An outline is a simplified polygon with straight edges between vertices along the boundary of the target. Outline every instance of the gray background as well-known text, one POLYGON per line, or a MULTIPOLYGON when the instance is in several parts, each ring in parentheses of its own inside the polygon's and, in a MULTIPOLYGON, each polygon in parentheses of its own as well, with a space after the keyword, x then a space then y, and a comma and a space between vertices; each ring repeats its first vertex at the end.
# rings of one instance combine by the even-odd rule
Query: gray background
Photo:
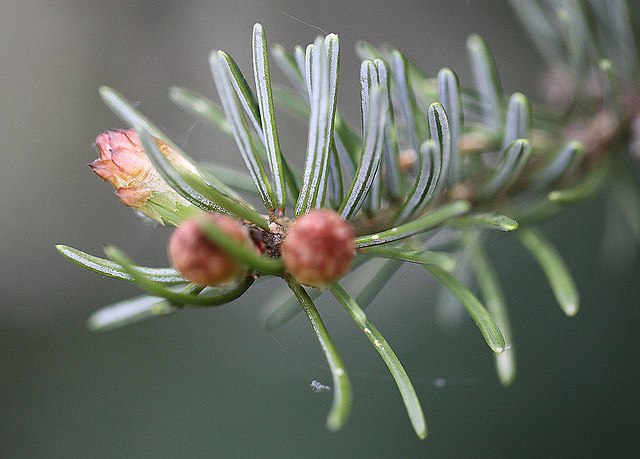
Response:
MULTIPOLYGON (((569 210, 544 228, 564 254, 582 291, 582 311, 575 319, 564 318, 531 258, 508 235, 497 235, 490 241, 512 311, 520 368, 516 384, 503 390, 494 375, 492 356, 469 319, 455 327, 444 325, 434 306, 434 287, 419 269, 404 268, 368 311, 371 319, 386 336, 412 376, 431 427, 427 441, 419 441, 412 432, 393 381, 366 339, 335 302, 321 301, 319 306, 349 369, 355 391, 353 417, 342 432, 330 435, 323 426, 331 395, 310 390, 311 379, 330 384, 330 375, 310 329, 302 316, 272 334, 262 328, 260 309, 277 282, 262 283, 236 303, 212 310, 188 310, 172 317, 105 334, 90 334, 86 329, 85 318, 98 307, 139 293, 136 287, 87 272, 58 256, 53 244, 65 243, 100 255, 103 243, 115 244, 146 265, 166 265, 164 247, 169 230, 144 224, 85 166, 96 156, 90 146, 98 133, 122 125, 99 100, 97 86, 107 84, 140 103, 142 110, 195 157, 239 166, 239 155, 233 142, 174 107, 165 95, 171 85, 185 86, 215 97, 206 59, 211 49, 226 49, 249 74, 251 25, 259 21, 265 26, 269 41, 290 47, 311 42, 319 31, 286 16, 293 16, 341 36, 342 52, 340 106, 352 121, 357 121, 358 62, 352 47, 358 39, 396 44, 433 75, 443 66, 454 68, 466 84, 470 83, 463 42, 469 33, 480 32, 494 52, 506 92, 521 90, 535 98, 540 62, 504 1, 475 1, 197 1, 166 2, 3 0, 0 4, 0 340, 0 454, 7 457, 194 457, 206 456, 387 457, 430 455, 440 457, 629 455, 638 445, 638 357, 638 259, 622 272, 603 265, 598 255, 603 229, 603 198, 569 210)), ((281 114, 279 120, 284 153, 301 162, 306 126, 281 114)))

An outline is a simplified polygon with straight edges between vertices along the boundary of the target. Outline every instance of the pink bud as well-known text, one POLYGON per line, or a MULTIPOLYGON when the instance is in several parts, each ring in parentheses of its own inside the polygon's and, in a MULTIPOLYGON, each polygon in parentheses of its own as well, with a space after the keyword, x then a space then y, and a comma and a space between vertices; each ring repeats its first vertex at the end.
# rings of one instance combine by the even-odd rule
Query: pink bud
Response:
MULTIPOLYGON (((143 148, 138 135, 134 129, 124 130, 107 131, 97 137, 95 145, 100 156, 88 166, 104 180, 112 184, 116 190, 115 194, 119 197, 123 204, 129 206, 153 219, 163 223, 162 217, 151 203, 171 212, 179 212, 185 208, 191 207, 191 203, 184 198, 168 184, 154 167, 143 148)), ((172 164, 184 173, 198 174, 193 165, 169 145, 158 139, 154 139, 159 149, 172 164)))
POLYGON ((187 279, 198 284, 215 286, 241 278, 246 272, 246 268, 237 262, 207 238, 199 225, 204 221, 214 224, 231 238, 253 247, 247 230, 240 222, 228 216, 221 214, 204 213, 182 223, 172 234, 168 243, 168 255, 172 265, 187 279))
POLYGON ((316 209, 297 219, 289 229, 282 246, 282 257, 286 268, 297 281, 305 285, 317 287, 325 287, 348 272, 355 255, 354 233, 350 225, 342 219, 336 212, 325 209, 316 209))
POLYGON ((116 189, 116 193, 125 205, 132 207, 143 207, 151 194, 149 183, 150 177, 156 173, 154 168, 143 149, 139 138, 134 129, 122 130, 108 131, 98 136, 95 144, 101 157, 93 162, 88 166, 105 181, 110 182, 116 189))

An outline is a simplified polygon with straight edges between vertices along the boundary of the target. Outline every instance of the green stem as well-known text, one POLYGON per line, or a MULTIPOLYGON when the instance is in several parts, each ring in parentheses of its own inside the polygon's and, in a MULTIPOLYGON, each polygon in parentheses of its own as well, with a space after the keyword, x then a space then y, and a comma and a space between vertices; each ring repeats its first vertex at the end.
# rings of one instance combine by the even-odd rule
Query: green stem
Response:
POLYGON ((427 434, 427 426, 421 406, 414 388, 404 368, 386 340, 373 324, 369 320, 364 312, 354 300, 344 289, 341 285, 336 282, 331 285, 331 290, 334 295, 342 304, 363 331, 374 346, 386 364, 396 383, 401 394, 411 422, 415 431, 419 438, 424 439, 427 434))
POLYGON ((334 388, 333 393, 333 403, 327 419, 327 426, 332 431, 336 431, 342 428, 350 414, 352 397, 350 381, 345 370, 343 362, 313 302, 304 288, 289 275, 282 276, 298 300, 311 325, 322 348, 330 368, 332 375, 334 388))
POLYGON ((451 274, 434 265, 423 265, 433 276, 450 290, 452 294, 456 296, 464 306, 476 324, 490 348, 497 354, 502 353, 505 349, 505 340, 500 330, 489 313, 475 296, 464 284, 451 274))
MULTIPOLYGON (((56 245, 56 249, 65 257, 71 261, 87 269, 105 276, 130 281, 135 281, 121 265, 110 260, 95 256, 74 248, 63 245, 56 245)), ((137 272, 146 277, 148 280, 165 284, 179 284, 188 283, 188 280, 182 277, 178 271, 172 268, 155 268, 139 266, 133 266, 137 272)))
POLYGON ((479 233, 465 230, 462 234, 462 241, 465 247, 476 276, 483 298, 488 310, 493 317, 504 337, 506 345, 504 352, 494 355, 494 360, 497 373, 502 386, 510 386, 516 377, 516 362, 509 319, 505 301, 496 272, 482 244, 479 233))
POLYGON ((357 237, 355 240, 356 248, 362 248, 382 244, 409 237, 432 229, 440 225, 451 218, 458 217, 466 213, 471 209, 471 205, 468 201, 462 200, 458 200, 443 205, 426 215, 408 223, 378 233, 357 237))
POLYGON ((567 266, 561 256, 547 239, 538 231, 532 228, 522 228, 517 233, 523 244, 536 259, 546 276, 552 289, 558 303, 566 315, 570 317, 578 313, 579 305, 579 292, 567 266))
POLYGON ((447 222, 446 226, 458 229, 477 228, 492 228, 504 231, 515 231, 518 227, 518 222, 510 217, 504 215, 490 213, 469 215, 452 219, 447 222))
POLYGON ((105 247, 105 252, 110 259, 122 266, 123 270, 132 277, 135 283, 152 295, 158 296, 164 298, 175 305, 208 306, 215 306, 227 303, 240 297, 254 283, 254 278, 250 276, 245 278, 238 283, 224 290, 218 290, 214 293, 210 295, 199 295, 198 287, 194 290, 187 288, 187 293, 177 292, 149 279, 142 273, 137 270, 133 264, 132 260, 118 249, 112 246, 105 247))
POLYGON ((402 247, 375 246, 359 250, 362 255, 399 260, 421 264, 431 264, 439 266, 446 271, 450 272, 455 270, 457 264, 455 258, 448 254, 443 252, 437 252, 420 249, 420 250, 402 247))

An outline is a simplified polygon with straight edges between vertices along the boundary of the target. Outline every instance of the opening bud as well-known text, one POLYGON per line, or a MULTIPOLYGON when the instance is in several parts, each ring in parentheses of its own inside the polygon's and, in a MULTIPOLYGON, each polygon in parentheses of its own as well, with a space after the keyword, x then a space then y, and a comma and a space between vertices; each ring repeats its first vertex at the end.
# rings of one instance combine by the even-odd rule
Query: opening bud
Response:
MULTIPOLYGON (((100 177, 114 186, 116 194, 124 204, 162 223, 161 216, 148 204, 148 200, 174 213, 183 208, 191 207, 190 203, 173 190, 160 175, 151 162, 143 148, 139 137, 134 129, 109 131, 102 133, 96 139, 95 146, 99 153, 100 157, 88 165, 100 177)), ((168 145, 161 141, 157 140, 158 145, 165 155, 181 165, 187 171, 191 165, 168 145)))
POLYGON ((354 230, 336 212, 325 209, 317 209, 312 211, 296 220, 289 229, 282 246, 282 258, 288 272, 299 282, 304 285, 323 288, 347 273, 355 255, 354 230))
POLYGON ((183 222, 183 223, 174 230, 169 240, 167 250, 169 259, 172 265, 187 279, 198 284, 214 286, 238 280, 246 274, 247 268, 236 261, 223 250, 207 238, 200 225, 206 222, 215 225, 229 237, 249 246, 254 247, 247 230, 240 222, 231 217, 222 214, 204 213, 183 222))

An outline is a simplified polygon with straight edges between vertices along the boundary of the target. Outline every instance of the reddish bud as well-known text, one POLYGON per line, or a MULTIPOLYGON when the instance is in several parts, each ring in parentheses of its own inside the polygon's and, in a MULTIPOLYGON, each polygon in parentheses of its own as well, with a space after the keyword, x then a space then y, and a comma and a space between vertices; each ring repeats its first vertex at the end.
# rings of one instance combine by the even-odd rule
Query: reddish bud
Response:
MULTIPOLYGON (((105 181, 111 183, 116 190, 116 194, 124 204, 137 210, 158 221, 162 222, 160 215, 148 204, 148 200, 153 198, 153 203, 171 211, 175 211, 180 207, 188 207, 192 205, 170 187, 154 167, 143 148, 139 137, 134 129, 109 131, 97 136, 95 145, 101 157, 89 164, 90 168, 105 181)), ((185 172, 194 173, 193 166, 168 145, 160 140, 155 139, 157 145, 167 158, 185 172)))
POLYGON ((348 272, 355 255, 354 233, 350 225, 339 217, 334 211, 324 209, 313 210, 296 220, 290 228, 282 245, 282 258, 286 268, 297 281, 305 285, 317 287, 325 287, 348 272))
POLYGON ((201 285, 218 285, 239 279, 247 272, 245 268, 207 238, 200 226, 204 221, 214 224, 228 236, 242 243, 253 245, 246 229, 240 222, 228 216, 221 214, 204 213, 182 223, 172 234, 169 240, 167 250, 170 262, 186 279, 201 285))
POLYGON ((147 185, 149 176, 155 172, 152 164, 143 149, 138 135, 134 129, 124 130, 107 131, 96 138, 96 146, 101 157, 89 164, 92 170, 104 180, 110 182, 116 189, 116 193, 122 200, 124 204, 133 207, 143 207, 151 193, 147 185), (129 189, 118 194, 123 188, 129 189))

